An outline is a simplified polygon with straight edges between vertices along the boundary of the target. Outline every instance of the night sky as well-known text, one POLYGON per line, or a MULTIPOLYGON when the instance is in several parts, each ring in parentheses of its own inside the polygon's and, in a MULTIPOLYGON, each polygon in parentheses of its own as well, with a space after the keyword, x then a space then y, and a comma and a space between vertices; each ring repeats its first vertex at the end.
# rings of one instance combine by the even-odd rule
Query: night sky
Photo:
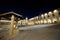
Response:
POLYGON ((24 19, 26 17, 30 18, 38 15, 43 13, 48 12, 57 8, 60 8, 60 2, 58 1, 48 1, 50 0, 46 1, 22 1, 14 0, 16 1, 12 0, 14 1, 9 0, 11 1, 8 0, 6 1, 0 1, 0 13, 3 13, 13 11, 22 15, 23 15, 24 19), (2 3, 1 4, 1 2, 2 2, 2 3))

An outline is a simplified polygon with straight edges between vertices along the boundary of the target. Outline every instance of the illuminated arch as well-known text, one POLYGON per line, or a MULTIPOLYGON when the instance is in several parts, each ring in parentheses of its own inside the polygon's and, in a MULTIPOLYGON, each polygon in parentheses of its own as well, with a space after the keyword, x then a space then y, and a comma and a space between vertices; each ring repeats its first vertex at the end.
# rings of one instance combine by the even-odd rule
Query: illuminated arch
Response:
POLYGON ((53 23, 57 22, 58 21, 57 18, 53 18, 53 23))
POLYGON ((48 23, 52 23, 51 19, 48 19, 48 23))

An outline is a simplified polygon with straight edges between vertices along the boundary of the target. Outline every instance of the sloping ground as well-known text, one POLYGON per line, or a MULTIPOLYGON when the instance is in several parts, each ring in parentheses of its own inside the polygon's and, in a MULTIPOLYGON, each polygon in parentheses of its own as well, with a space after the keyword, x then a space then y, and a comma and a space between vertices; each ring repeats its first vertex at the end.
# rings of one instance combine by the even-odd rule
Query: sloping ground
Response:
POLYGON ((19 30, 28 30, 35 29, 39 28, 50 27, 54 25, 58 25, 56 24, 40 24, 36 25, 31 25, 27 26, 23 27, 25 26, 19 27, 19 30))
MULTIPOLYGON (((31 29, 31 30, 20 30, 17 36, 9 40, 60 40, 60 24, 54 25, 54 26, 47 26, 47 27, 42 27, 41 29, 40 27, 43 25, 39 25, 39 28, 31 29)), ((7 34, 7 31, 6 30, 2 30, 0 32, 1 39, 0 40, 5 40, 6 38, 5 38, 7 34), (2 39, 3 38, 3 39, 2 39)), ((47 25, 47 24, 44 24, 47 25)), ((38 25, 37 26, 38 27, 38 25)), ((29 27, 31 27, 29 26, 29 27)), ((36 25, 35 26, 36 26, 36 25)))
POLYGON ((0 40, 6 40, 7 34, 7 30, 0 30, 0 40))
POLYGON ((59 24, 54 26, 49 27, 37 28, 37 29, 25 30, 20 30, 18 36, 17 36, 11 40, 60 40, 60 25, 59 24))

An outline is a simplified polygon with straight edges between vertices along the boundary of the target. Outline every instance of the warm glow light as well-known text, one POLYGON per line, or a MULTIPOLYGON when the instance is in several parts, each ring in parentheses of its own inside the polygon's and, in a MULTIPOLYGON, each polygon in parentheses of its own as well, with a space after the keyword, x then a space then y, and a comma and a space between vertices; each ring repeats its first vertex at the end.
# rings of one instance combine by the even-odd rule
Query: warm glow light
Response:
POLYGON ((49 19, 48 18, 48 23, 52 23, 53 22, 49 19))
POLYGON ((43 23, 43 20, 41 20, 41 23, 43 23))
POLYGON ((45 16, 43 15, 42 13, 41 17, 45 16))
POLYGON ((51 12, 47 13, 50 15, 53 13, 51 12))
POLYGON ((53 20, 53 23, 58 21, 57 20, 55 17, 53 20))
POLYGON ((47 23, 46 19, 45 21, 44 19, 44 23, 47 23))
POLYGON ((0 20, 0 22, 10 22, 12 21, 6 20, 0 20))
POLYGON ((26 21, 28 19, 26 16, 26 21))
POLYGON ((58 10, 54 10, 53 12, 55 16, 56 16, 60 15, 58 14, 58 10))
POLYGON ((59 11, 57 10, 52 11, 55 13, 59 11))
POLYGON ((29 20, 34 20, 34 18, 30 18, 29 20))
POLYGON ((45 16, 47 16, 47 13, 45 13, 45 16))
POLYGON ((14 27, 15 29, 15 24, 14 27))
POLYGON ((38 19, 38 16, 35 17, 38 19))

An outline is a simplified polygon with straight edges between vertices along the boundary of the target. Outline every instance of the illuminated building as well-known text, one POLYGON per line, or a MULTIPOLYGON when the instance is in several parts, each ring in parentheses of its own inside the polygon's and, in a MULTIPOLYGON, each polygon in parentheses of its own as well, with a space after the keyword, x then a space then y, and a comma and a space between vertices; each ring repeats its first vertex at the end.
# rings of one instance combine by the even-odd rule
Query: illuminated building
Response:
POLYGON ((0 28, 7 30, 4 28, 7 28, 8 32, 8 39, 7 40, 9 40, 10 37, 11 39, 11 37, 16 35, 17 32, 18 34, 18 26, 17 25, 19 20, 22 19, 22 15, 20 15, 14 12, 7 12, 9 13, 4 13, 0 14, 0 28), (6 27, 6 25, 7 25, 7 26, 6 27))
POLYGON ((32 20, 34 20, 36 24, 44 24, 48 23, 46 24, 51 23, 59 23, 60 21, 60 9, 56 9, 56 10, 51 11, 47 13, 43 14, 37 16, 32 18, 32 20), (37 19, 37 20, 36 21, 36 19, 37 19))
MULTIPOLYGON (((18 16, 18 21, 19 19, 18 23, 20 26, 23 25, 30 25, 43 24, 53 23, 58 22, 56 23, 60 22, 60 9, 55 9, 55 10, 47 12, 48 13, 44 13, 40 15, 33 17, 29 19, 28 18, 27 16, 25 19, 20 19, 18 16)), ((5 14, 4 15, 11 13, 10 14, 13 15, 11 14, 13 12, 10 12, 5 14)), ((1 17, 0 19, 4 19, 4 17, 1 17)), ((14 14, 20 16, 22 16, 14 13, 13 13, 14 14)), ((7 17, 5 18, 9 19, 10 17, 9 18, 7 17)), ((14 18, 17 19, 17 17, 14 18)), ((8 16, 10 15, 6 15, 8 16)), ((6 22, 7 22, 7 21, 6 20, 6 22)), ((9 20, 9 22, 10 22, 10 21, 9 20)))

